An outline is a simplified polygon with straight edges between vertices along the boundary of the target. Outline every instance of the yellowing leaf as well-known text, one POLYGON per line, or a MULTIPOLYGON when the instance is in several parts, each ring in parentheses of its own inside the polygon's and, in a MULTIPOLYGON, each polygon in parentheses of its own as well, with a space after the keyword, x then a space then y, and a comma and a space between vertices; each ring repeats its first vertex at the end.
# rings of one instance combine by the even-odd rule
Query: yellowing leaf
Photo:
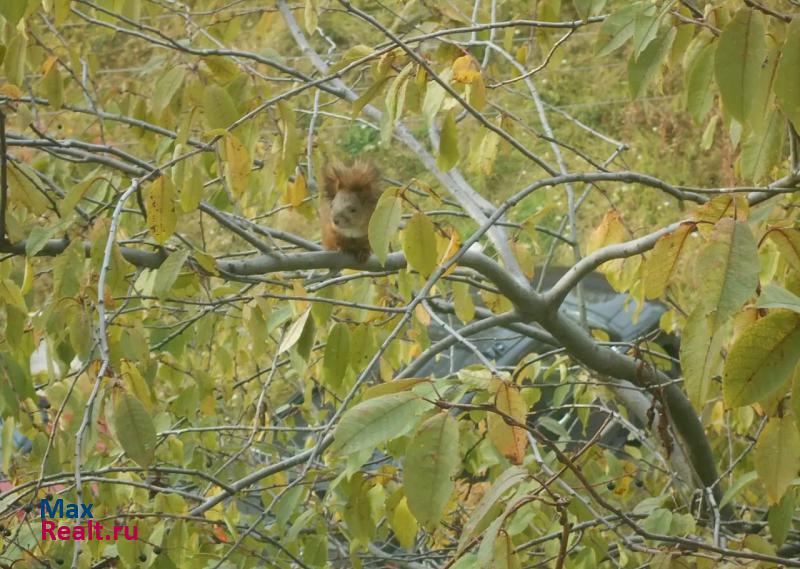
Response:
POLYGON ((723 217, 716 225, 709 242, 701 251, 695 272, 699 288, 697 292, 706 313, 712 314, 711 329, 713 332, 753 295, 758 282, 759 262, 756 241, 747 223, 723 217))
POLYGON ((675 273, 681 253, 686 245, 687 239, 694 229, 694 224, 684 222, 676 230, 659 238, 647 260, 644 276, 645 294, 648 299, 658 298, 663 294, 670 279, 675 273))
POLYGON ((308 320, 310 313, 310 309, 306 309, 289 328, 282 340, 278 349, 278 354, 282 353, 288 350, 299 341, 308 320))
MULTIPOLYGON (((698 208, 694 215, 694 219, 698 221, 704 221, 715 224, 724 217, 731 217, 740 220, 746 220, 749 216, 749 207, 747 201, 746 196, 741 194, 726 194, 728 195, 718 196, 712 199, 698 208)), ((699 225, 697 229, 703 229, 703 225, 699 225)))
POLYGON ((310 36, 314 35, 317 29, 318 9, 317 0, 306 0, 304 10, 304 26, 307 33, 310 36))
POLYGON ((800 434, 790 414, 786 414, 782 417, 771 417, 755 445, 755 465, 758 476, 766 490, 768 503, 772 505, 777 504, 785 493, 800 470, 800 434))
POLYGON ((286 194, 284 201, 289 204, 294 208, 300 207, 309 194, 304 176, 298 173, 295 177, 294 181, 289 183, 286 188, 286 194))
POLYGON ((800 271, 800 229, 787 228, 781 227, 774 227, 769 230, 767 234, 771 240, 777 247, 780 254, 789 265, 793 267, 795 271, 800 271))
POLYGON ((587 254, 590 254, 597 250, 609 245, 620 243, 626 240, 628 233, 621 221, 621 217, 618 211, 613 210, 606 213, 600 224, 592 233, 587 244, 587 254))
POLYGON ((397 379, 369 387, 363 392, 363 400, 369 399, 403 391, 408 391, 417 385, 428 381, 428 379, 422 378, 409 378, 405 379, 397 379))
POLYGON ((227 91, 218 85, 214 84, 210 84, 204 89, 203 109, 207 126, 209 130, 218 129, 225 129, 233 123, 240 117, 233 100, 227 91))
POLYGON ((401 222, 402 202, 395 194, 394 190, 387 190, 380 198, 369 222, 368 235, 371 248, 381 264, 385 264, 389 249, 390 242, 397 232, 401 222))
MULTIPOLYGON (((457 231, 454 229, 450 231, 450 236, 447 242, 447 245, 443 254, 439 262, 440 265, 445 264, 448 260, 452 258, 461 247, 462 243, 461 242, 460 236, 457 231)), ((447 276, 454 272, 457 267, 457 263, 453 263, 444 273, 443 276, 447 276)))
POLYGON ((340 386, 350 362, 350 334, 348 326, 342 322, 337 322, 332 328, 328 336, 323 359, 323 371, 326 384, 336 387, 340 386))
POLYGON ((127 456, 142 467, 147 469, 152 463, 154 458, 157 439, 154 425, 152 419, 143 405, 138 399, 131 395, 124 393, 117 398, 114 408, 114 424, 116 436, 127 456))
POLYGON ((480 67, 474 57, 468 54, 466 54, 456 59, 452 65, 452 77, 454 81, 466 84, 471 84, 480 79, 481 75, 480 67))
POLYGON ((474 535, 491 520, 490 516, 496 505, 510 489, 516 486, 528 477, 528 473, 525 469, 518 466, 511 466, 497 477, 489 491, 483 496, 478 504, 473 510, 461 533, 457 551, 462 552, 474 535))
POLYGON ((403 485, 409 509, 422 525, 433 526, 443 517, 444 509, 452 494, 454 487, 453 477, 460 467, 459 434, 457 420, 447 412, 440 412, 423 423, 408 443, 404 467, 403 485))
POLYGON ((135 363, 123 358, 120 362, 120 374, 127 387, 149 412, 153 409, 154 403, 151 391, 147 382, 139 371, 135 363))
POLYGON ((757 99, 760 81, 760 70, 766 54, 766 50, 764 18, 761 12, 742 7, 724 29, 718 42, 715 59, 715 75, 724 108, 740 123, 745 123, 749 118, 753 105, 757 99))
POLYGON ((772 170, 781 160, 783 140, 785 135, 785 121, 782 115, 776 110, 772 110, 762 122, 760 128, 754 129, 743 145, 741 157, 741 168, 742 176, 758 184, 769 178, 772 170))
POLYGON ((185 75, 184 69, 179 66, 174 66, 157 80, 151 100, 154 112, 159 115, 168 107, 184 81, 185 75))
POLYGON ((391 526, 400 545, 406 549, 410 549, 414 546, 414 542, 418 529, 418 524, 408 507, 407 498, 403 497, 396 506, 392 515, 389 519, 391 526))
POLYGON ((334 441, 331 450, 342 455, 346 455, 367 449, 372 449, 385 442, 405 434, 413 429, 419 416, 429 407, 428 403, 412 392, 405 391, 373 398, 362 402, 345 412, 334 433, 334 441))
MULTIPOLYGON (((489 438, 498 450, 516 465, 522 463, 527 445, 527 437, 525 428, 510 425, 506 422, 504 417, 497 413, 490 412, 487 416, 489 438)), ((498 380, 495 404, 499 411, 511 417, 520 423, 525 424, 527 410, 527 406, 518 389, 515 385, 498 380)))
POLYGON ((724 334, 725 326, 717 331, 711 330, 712 320, 702 307, 697 307, 689 317, 683 332, 680 349, 680 357, 684 380, 684 387, 692 404, 699 413, 710 399, 709 395, 714 379, 721 373, 723 360, 722 355, 723 342, 728 334, 724 334))
POLYGON ((723 379, 723 392, 727 407, 738 407, 766 399, 772 395, 788 381, 800 357, 800 314, 791 311, 779 310, 770 313, 744 330, 731 348, 725 363, 723 379))
POLYGON ((147 225, 154 239, 160 244, 164 244, 174 232, 177 224, 177 217, 175 205, 175 190, 170 178, 162 175, 152 183, 147 194, 146 204, 147 214, 147 225))
POLYGON ((49 63, 42 79, 42 84, 48 99, 49 105, 57 109, 61 107, 64 99, 63 86, 63 81, 59 72, 56 58, 52 57, 48 61, 49 63))
POLYGON ((794 17, 788 28, 786 42, 783 49, 781 59, 778 65, 775 86, 775 94, 783 112, 792 122, 796 130, 800 132, 800 70, 800 32, 800 18, 794 17))
POLYGON ((465 324, 473 320, 475 316, 475 308, 469 285, 466 283, 454 281, 452 284, 454 307, 456 316, 465 324))
POLYGON ((455 120, 455 109, 452 109, 445 117, 442 126, 440 134, 439 154, 437 160, 437 167, 444 171, 448 171, 454 167, 458 162, 459 158, 459 147, 457 126, 455 120))
POLYGON ((193 257, 200 267, 208 273, 214 275, 219 275, 219 271, 216 264, 214 257, 206 253, 199 251, 194 251, 193 257))
POLYGON ((408 222, 403 232, 403 249, 409 266, 420 273, 424 278, 428 278, 436 268, 437 254, 435 246, 436 238, 433 223, 424 213, 418 212, 408 222))
POLYGON ((247 188, 251 169, 251 162, 249 154, 247 150, 238 138, 232 134, 228 134, 225 138, 225 171, 227 179, 234 196, 241 197, 247 188))

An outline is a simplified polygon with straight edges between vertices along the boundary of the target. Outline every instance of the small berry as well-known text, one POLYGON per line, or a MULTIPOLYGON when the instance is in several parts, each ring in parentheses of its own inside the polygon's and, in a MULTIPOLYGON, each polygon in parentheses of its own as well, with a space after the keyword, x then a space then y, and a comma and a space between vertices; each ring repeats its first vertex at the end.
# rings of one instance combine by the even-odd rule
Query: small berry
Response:
POLYGON ((644 485, 643 481, 642 480, 637 478, 634 483, 639 488, 643 487, 644 485))
POLYGON ((58 558, 60 559, 56 559, 56 564, 59 565, 63 565, 64 563, 64 559, 58 558))
POLYGON ((139 559, 140 562, 144 562, 147 560, 147 556, 143 553, 141 554, 140 554, 138 559, 139 559))
POLYGON ((158 555, 161 554, 162 550, 159 546, 155 546, 153 549, 154 554, 158 555))
POLYGON ((608 482, 608 483, 606 486, 609 491, 613 491, 616 487, 615 483, 613 482, 608 482))
POLYGON ((33 506, 30 504, 26 504, 23 509, 25 513, 31 513, 33 509, 33 506))
POLYGON ((45 497, 46 500, 49 501, 53 500, 53 494, 51 493, 47 493, 45 497))

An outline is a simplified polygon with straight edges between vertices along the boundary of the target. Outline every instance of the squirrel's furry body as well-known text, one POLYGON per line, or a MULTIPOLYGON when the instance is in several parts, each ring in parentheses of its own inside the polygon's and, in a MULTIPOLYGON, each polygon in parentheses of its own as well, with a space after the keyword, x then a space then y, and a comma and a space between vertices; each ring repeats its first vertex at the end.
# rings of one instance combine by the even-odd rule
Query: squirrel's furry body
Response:
POLYGON ((369 163, 358 161, 351 166, 337 165, 328 165, 324 171, 324 184, 320 207, 320 217, 323 245, 327 250, 344 251, 352 254, 362 261, 366 260, 371 252, 368 237, 369 221, 381 193, 378 187, 379 176, 378 171, 369 163))

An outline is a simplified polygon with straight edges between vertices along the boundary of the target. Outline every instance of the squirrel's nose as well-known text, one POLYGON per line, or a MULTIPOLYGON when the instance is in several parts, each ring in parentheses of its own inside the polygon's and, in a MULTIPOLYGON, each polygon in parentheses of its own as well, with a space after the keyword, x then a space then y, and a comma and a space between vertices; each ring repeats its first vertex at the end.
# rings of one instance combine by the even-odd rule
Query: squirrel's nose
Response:
POLYGON ((344 220, 343 216, 339 215, 334 215, 333 220, 335 225, 343 225, 341 224, 345 221, 344 220))

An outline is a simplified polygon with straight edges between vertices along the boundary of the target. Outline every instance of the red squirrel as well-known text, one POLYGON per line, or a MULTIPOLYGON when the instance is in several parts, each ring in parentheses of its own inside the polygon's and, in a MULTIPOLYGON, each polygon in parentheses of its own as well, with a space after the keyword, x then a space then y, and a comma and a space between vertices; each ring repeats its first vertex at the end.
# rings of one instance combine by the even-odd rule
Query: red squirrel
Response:
POLYGON ((357 160, 352 166, 337 164, 327 166, 323 171, 324 184, 320 210, 320 217, 323 247, 328 250, 349 252, 362 262, 366 261, 371 252, 368 236, 368 229, 370 218, 376 206, 380 193, 378 186, 379 174, 377 170, 372 164, 357 160))

